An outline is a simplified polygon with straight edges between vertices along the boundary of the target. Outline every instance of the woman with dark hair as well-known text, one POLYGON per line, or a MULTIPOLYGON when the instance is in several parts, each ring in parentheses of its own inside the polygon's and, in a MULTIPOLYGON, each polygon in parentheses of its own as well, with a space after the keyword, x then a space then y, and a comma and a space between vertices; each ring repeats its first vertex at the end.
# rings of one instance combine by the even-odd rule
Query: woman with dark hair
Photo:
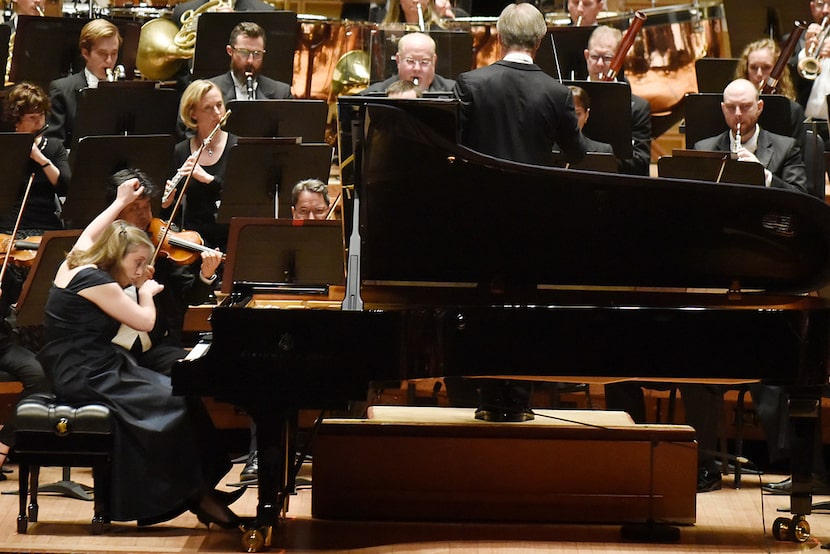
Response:
POLYGON ((63 225, 59 216, 60 204, 58 197, 66 195, 71 177, 67 151, 61 141, 44 136, 46 118, 50 108, 49 98, 45 91, 35 84, 24 82, 13 87, 6 98, 5 116, 15 132, 33 134, 33 142, 25 181, 19 184, 18 199, 11 214, 5 214, 0 225, 9 230, 13 227, 20 208, 29 176, 33 174, 31 190, 21 218, 20 229, 28 230, 26 234, 41 234, 41 231, 62 229, 63 225))

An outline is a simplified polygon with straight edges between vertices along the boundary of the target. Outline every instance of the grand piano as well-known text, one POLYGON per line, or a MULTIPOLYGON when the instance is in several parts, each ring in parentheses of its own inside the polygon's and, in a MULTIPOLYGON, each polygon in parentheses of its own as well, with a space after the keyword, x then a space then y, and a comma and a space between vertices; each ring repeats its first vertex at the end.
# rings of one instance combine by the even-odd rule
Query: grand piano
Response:
POLYGON ((578 376, 760 379, 791 388, 794 427, 792 520, 782 520, 782 526, 804 527, 811 508, 809 454, 822 386, 827 383, 830 304, 813 293, 830 280, 830 207, 808 195, 757 187, 594 173, 517 164, 478 154, 456 144, 452 107, 440 100, 364 99, 347 104, 354 161, 355 199, 344 306, 342 310, 248 310, 249 293, 212 311, 213 343, 205 355, 174 367, 172 384, 177 393, 209 395, 244 407, 256 421, 260 451, 258 527, 276 525, 290 478, 285 453, 297 409, 342 407, 350 400, 366 400, 369 381, 447 376, 578 376))

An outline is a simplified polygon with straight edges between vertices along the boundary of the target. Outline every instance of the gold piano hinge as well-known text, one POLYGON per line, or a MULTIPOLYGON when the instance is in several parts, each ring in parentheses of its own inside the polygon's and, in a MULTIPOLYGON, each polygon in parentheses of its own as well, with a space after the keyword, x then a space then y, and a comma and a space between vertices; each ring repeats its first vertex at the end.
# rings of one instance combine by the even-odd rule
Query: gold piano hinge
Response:
POLYGON ((729 289, 727 291, 727 298, 730 300, 736 300, 740 299, 742 295, 740 282, 737 280, 733 280, 730 285, 729 289))

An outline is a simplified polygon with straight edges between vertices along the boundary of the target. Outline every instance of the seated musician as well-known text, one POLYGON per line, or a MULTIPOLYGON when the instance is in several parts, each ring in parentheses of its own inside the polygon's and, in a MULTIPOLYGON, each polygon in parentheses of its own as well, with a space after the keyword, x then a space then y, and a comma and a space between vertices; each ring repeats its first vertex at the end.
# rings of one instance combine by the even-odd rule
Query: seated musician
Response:
MULTIPOLYGON (((631 94, 632 134, 633 158, 620 160, 619 169, 622 173, 648 176, 650 171, 651 151, 651 109, 649 104, 644 98, 631 94)), ((584 51, 584 56, 586 61, 589 81, 602 81, 602 75, 610 69, 610 63, 616 54, 622 40, 622 33, 617 29, 607 26, 600 26, 593 31, 589 39, 588 46, 584 51)))
MULTIPOLYGON (((170 375, 173 364, 187 355, 183 347, 182 332, 186 310, 189 305, 198 305, 207 301, 212 294, 217 277, 216 272, 223 258, 220 251, 203 251, 193 264, 178 264, 161 251, 152 268, 153 279, 165 286, 163 290, 154 297, 157 315, 155 324, 150 332, 140 333, 122 324, 113 342, 122 347, 142 366, 166 375, 170 375)), ((126 169, 115 172, 107 189, 107 198, 111 203, 116 199, 118 190, 123 182, 137 180, 141 187, 142 194, 127 204, 115 217, 148 232, 154 221, 151 204, 152 198, 160 196, 160 190, 143 171, 136 169, 126 169)), ((135 297, 135 288, 131 286, 126 290, 130 296, 135 297)))
MULTIPOLYGON (((226 250, 228 226, 215 222, 220 201, 224 175, 231 147, 237 142, 237 137, 220 129, 202 150, 198 160, 194 159, 205 140, 217 126, 225 113, 225 107, 221 92, 215 83, 205 80, 195 80, 187 88, 181 98, 179 114, 186 127, 195 132, 194 136, 183 140, 176 145, 174 153, 174 164, 179 168, 177 173, 186 176, 193 170, 186 192, 186 210, 175 214, 174 220, 181 229, 199 232, 208 247, 226 250)), ((163 206, 162 216, 167 218, 171 207, 187 180, 182 178, 176 186, 175 194, 170 194, 163 206)), ((172 184, 168 179, 167 186, 172 184)))
POLYGON ((34 138, 30 154, 29 166, 26 175, 26 181, 19 184, 18 199, 11 213, 3 215, 0 226, 10 232, 14 227, 17 216, 20 211, 29 176, 33 175, 30 191, 20 221, 19 230, 24 231, 17 236, 39 235, 45 230, 56 230, 64 228, 60 216, 60 202, 58 196, 66 196, 71 176, 67 152, 61 141, 43 135, 43 130, 50 107, 49 99, 45 91, 35 84, 24 82, 13 87, 6 98, 5 109, 5 117, 12 125, 15 132, 32 134, 34 138))
MULTIPOLYGON (((293 220, 325 220, 328 214, 330 204, 327 185, 318 179, 307 179, 299 182, 292 188, 291 196, 292 200, 291 212, 293 220)), ((240 474, 240 481, 244 483, 250 483, 257 480, 258 474, 258 457, 255 425, 251 423, 251 438, 248 458, 240 474)))
POLYGON ((421 33, 409 33, 399 39, 395 58, 398 70, 397 74, 381 82, 375 83, 364 90, 361 94, 385 93, 393 82, 401 80, 411 81, 417 84, 422 91, 431 91, 435 92, 452 91, 455 84, 453 80, 445 78, 435 73, 435 68, 437 61, 436 46, 434 40, 428 35, 421 33))
POLYGON ((795 139, 772 133, 761 128, 757 123, 764 106, 763 100, 759 98, 758 88, 750 81, 743 79, 736 79, 727 85, 723 92, 722 111, 729 129, 717 136, 695 142, 694 149, 727 152, 735 152, 738 160, 759 163, 764 166, 765 186, 803 192, 807 192, 807 181, 805 165, 799 146, 795 139))
POLYGON ((403 80, 399 80, 390 85, 386 92, 388 98, 396 98, 413 99, 422 97, 422 92, 419 86, 411 81, 403 80))
POLYGON ((500 14, 496 25, 503 58, 489 66, 463 73, 457 77, 454 94, 461 101, 460 112, 461 142, 464 146, 488 155, 517 162, 541 165, 554 165, 553 145, 557 143, 569 162, 579 161, 585 155, 585 145, 578 126, 570 90, 543 71, 533 60, 548 29, 543 16, 532 4, 509 4, 500 14))
POLYGON ((42 16, 44 2, 41 0, 16 0, 11 2, 11 17, 6 21, 3 24, 11 28, 12 33, 16 32, 17 23, 19 15, 38 16, 42 16))
POLYGON ((236 528, 241 522, 228 506, 238 495, 214 490, 215 486, 230 468, 230 461, 216 446, 217 440, 209 417, 200 402, 173 394, 170 379, 152 370, 133 364, 111 341, 121 323, 142 331, 150 331, 157 317, 153 299, 164 287, 150 277, 147 264, 154 248, 144 231, 123 221, 114 221, 117 215, 145 193, 137 180, 128 180, 119 187, 115 201, 87 226, 57 271, 46 305, 44 323, 46 345, 37 354, 60 401, 72 404, 102 403, 112 411, 115 439, 113 447, 111 489, 107 504, 112 521, 137 521, 140 526, 169 520, 190 509, 204 524, 214 523, 224 528, 236 528), (122 289, 132 284, 138 289, 138 302, 131 300, 122 289))
POLYGON ((572 25, 577 26, 593 26, 597 24, 598 14, 605 9, 605 0, 568 0, 567 4, 568 12, 570 16, 572 25))
MULTIPOLYGON (((828 120, 828 109, 826 98, 830 91, 830 40, 824 40, 821 45, 817 44, 822 32, 821 23, 825 17, 830 17, 830 2, 819 0, 811 0, 809 3, 812 21, 801 37, 789 64, 795 81, 797 100, 803 107, 807 117, 816 120, 828 120), (813 79, 802 76, 801 72, 797 71, 798 63, 806 58, 810 53, 820 64, 822 68, 821 72, 813 79)), ((821 126, 820 130, 824 139, 828 140, 827 130, 826 126, 821 126)), ((789 35, 784 37, 785 41, 789 39, 789 35)))
POLYGON ((49 87, 49 94, 52 108, 47 121, 49 125, 46 135, 62 142, 67 149, 71 146, 73 129, 77 110, 77 95, 82 88, 97 88, 99 81, 106 80, 106 70, 114 68, 118 59, 122 38, 116 26, 105 19, 95 19, 84 25, 81 31, 79 41, 80 50, 86 64, 84 69, 72 75, 54 80, 49 87))
POLYGON ((266 34, 264 29, 256 23, 250 22, 242 22, 233 27, 226 50, 230 60, 230 68, 228 72, 210 79, 218 86, 221 91, 225 104, 233 100, 274 99, 287 99, 292 97, 290 85, 269 78, 260 74, 266 51, 266 34), (250 77, 250 92, 247 84, 250 77))
MULTIPOLYGON (((736 79, 747 79, 760 89, 763 84, 768 80, 781 52, 779 45, 773 39, 763 38, 747 45, 742 52, 737 65, 734 77, 736 79)), ((789 117, 791 128, 789 135, 798 141, 801 148, 805 146, 806 138, 805 114, 802 106, 795 101, 795 91, 788 67, 784 65, 784 69, 778 80, 778 94, 788 97, 790 110, 789 117)))
MULTIPOLYGON (((581 132, 589 119, 590 113, 591 100, 588 93, 583 88, 576 86, 568 86, 573 95, 574 108, 577 118, 579 128, 581 132)), ((586 146, 586 152, 606 153, 613 154, 613 149, 610 144, 593 140, 585 136, 584 139, 586 146)))
POLYGON ((404 23, 409 27, 418 28, 422 17, 424 25, 424 30, 444 29, 444 23, 440 20, 447 17, 442 13, 446 12, 447 6, 443 6, 440 14, 432 0, 387 0, 383 5, 379 5, 370 11, 369 21, 386 25, 404 23), (419 16, 417 7, 420 2, 421 8, 421 16, 419 16))

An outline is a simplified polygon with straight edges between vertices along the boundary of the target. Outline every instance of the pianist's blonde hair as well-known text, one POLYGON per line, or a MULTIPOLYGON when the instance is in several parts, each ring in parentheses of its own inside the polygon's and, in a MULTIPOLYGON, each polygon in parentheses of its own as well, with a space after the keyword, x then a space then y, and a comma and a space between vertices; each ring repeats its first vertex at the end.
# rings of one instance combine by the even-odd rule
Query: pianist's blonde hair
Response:
POLYGON ((147 236, 146 232, 122 220, 117 220, 107 227, 98 239, 86 250, 79 250, 73 249, 67 256, 67 264, 70 269, 84 265, 93 265, 112 274, 120 268, 118 264, 126 254, 136 251, 139 247, 147 247, 152 251, 154 246, 147 236))

